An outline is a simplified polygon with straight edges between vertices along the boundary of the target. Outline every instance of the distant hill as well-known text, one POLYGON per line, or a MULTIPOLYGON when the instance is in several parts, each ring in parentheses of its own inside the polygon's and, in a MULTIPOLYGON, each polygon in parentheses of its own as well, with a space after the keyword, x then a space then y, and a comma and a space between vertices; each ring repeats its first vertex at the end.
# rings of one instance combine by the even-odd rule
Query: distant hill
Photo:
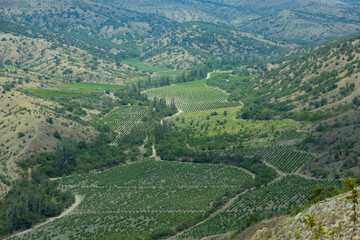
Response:
POLYGON ((314 42, 355 32, 360 31, 360 12, 359 3, 353 0, 340 2, 341 1, 329 0, 320 1, 308 0, 303 1, 297 0, 282 0, 278 1, 270 0, 263 1, 257 0, 249 1, 239 0, 209 0, 211 1, 197 0, 174 1, 166 0, 133 0, 129 1, 123 0, 98 0, 98 2, 103 2, 110 5, 119 5, 130 10, 152 13, 180 22, 197 21, 204 21, 219 24, 234 26, 244 31, 279 38, 277 39, 299 42, 303 41, 308 42, 314 42))
MULTIPOLYGON (((72 38, 73 42, 84 42, 100 47, 99 38, 107 40, 106 45, 109 50, 113 48, 112 43, 123 45, 133 40, 159 32, 163 32, 176 22, 185 22, 200 21, 234 27, 239 30, 297 43, 307 43, 316 42, 349 34, 360 31, 360 6, 358 2, 353 0, 336 1, 332 0, 315 1, 311 0, 283 0, 279 1, 269 0, 264 1, 256 0, 251 1, 219 0, 135 0, 83 0, 73 1, 67 0, 59 2, 54 0, 30 1, 20 0, 12 1, 0 0, 0 14, 7 19, 17 23, 34 26, 50 31, 61 32, 72 38)), ((126 55, 137 53, 130 47, 126 55)))
POLYGON ((140 38, 146 35, 155 33, 164 30, 167 26, 171 25, 171 21, 163 17, 156 16, 152 14, 139 13, 120 8, 114 5, 107 5, 99 4, 89 1, 73 1, 69 0, 59 1, 52 0, 32 1, 19 0, 13 1, 6 1, 2 0, 0 3, 0 15, 7 20, 12 22, 27 26, 31 26, 35 28, 58 34, 62 38, 66 38, 66 43, 84 48, 91 49, 107 54, 116 53, 118 58, 134 57, 137 53, 136 49, 123 46, 120 49, 119 45, 123 45, 130 41, 140 38))
POLYGON ((278 41, 272 40, 268 40, 262 37, 234 30, 230 28, 203 22, 192 22, 176 25, 163 33, 150 38, 147 38, 139 43, 142 55, 142 59, 151 64, 171 68, 189 68, 195 63, 199 64, 209 59, 217 59, 229 57, 238 58, 240 62, 247 63, 257 60, 266 59, 277 56, 286 51, 287 46, 278 41))

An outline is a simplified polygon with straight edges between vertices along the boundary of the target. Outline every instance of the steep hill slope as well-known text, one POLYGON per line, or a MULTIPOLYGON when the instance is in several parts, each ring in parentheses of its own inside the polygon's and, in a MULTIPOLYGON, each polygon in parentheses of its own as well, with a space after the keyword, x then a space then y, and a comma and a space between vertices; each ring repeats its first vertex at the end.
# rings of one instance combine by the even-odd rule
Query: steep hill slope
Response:
MULTIPOLYGON (((0 197, 7 191, 8 187, 3 185, 4 181, 14 181, 19 175, 18 167, 15 163, 20 160, 43 152, 54 151, 59 138, 72 139, 76 142, 83 140, 87 141, 93 138, 96 132, 94 128, 66 118, 65 115, 57 113, 56 109, 62 107, 54 102, 29 96, 15 89, 8 91, 3 91, 0 95, 0 136, 0 151, 1 155, 0 160, 1 166, 0 171, 0 175, 6 176, 0 184, 4 186, 0 188, 0 197), (56 131, 59 135, 54 135, 56 131)), ((10 81, 14 81, 13 78, 5 77, 0 77, 0 84, 3 85, 10 81)), ((28 83, 23 82, 22 84, 17 84, 17 87, 22 88, 33 86, 33 82, 28 83)))
POLYGON ((73 1, 69 0, 61 1, 48 0, 36 1, 28 1, 22 0, 10 1, 2 0, 0 3, 0 15, 13 22, 52 32, 63 38, 66 38, 66 42, 71 45, 79 46, 85 48, 108 54, 115 51, 119 58, 136 55, 136 49, 124 47, 119 47, 119 45, 143 36, 147 34, 162 30, 172 22, 169 20, 152 15, 142 14, 119 8, 114 5, 107 6, 89 1, 73 1), (126 51, 122 50, 126 48, 126 51))
MULTIPOLYGON (((279 239, 295 239, 295 234, 299 234, 301 239, 311 239, 311 237, 315 235, 313 230, 312 230, 305 225, 304 220, 308 218, 306 214, 314 214, 316 223, 322 225, 325 232, 333 231, 335 232, 334 239, 351 239, 353 228, 354 227, 350 216, 353 214, 351 201, 347 198, 351 193, 346 193, 323 201, 316 204, 295 216, 296 217, 281 217, 277 219, 266 221, 268 224, 274 221, 275 225, 268 228, 264 227, 258 230, 255 235, 251 238, 252 240, 279 239), (336 228, 340 231, 336 233, 336 228)), ((355 226, 355 236, 359 236, 359 222, 355 226)), ((328 236, 322 239, 332 239, 328 236)))
POLYGON ((23 77, 27 76, 29 71, 36 73, 41 77, 47 77, 49 80, 45 82, 52 83, 70 81, 88 81, 107 82, 119 84, 123 84, 127 79, 136 76, 134 69, 127 66, 117 66, 115 62, 99 58, 88 52, 83 50, 66 44, 62 44, 55 40, 47 40, 43 38, 37 38, 20 35, 16 33, 0 33, 0 53, 2 57, 2 63, 5 65, 27 70, 23 77))
MULTIPOLYGON (((273 240, 282 239, 286 240, 295 239, 313 239, 315 229, 321 224, 324 232, 328 232, 333 229, 334 234, 333 238, 324 236, 319 239, 350 239, 353 230, 353 226, 351 218, 352 213, 352 206, 351 201, 346 197, 350 196, 350 193, 345 193, 322 201, 306 209, 294 216, 286 215, 264 220, 251 226, 240 233, 231 232, 214 236, 203 237, 202 240, 221 240, 225 239, 246 240, 273 240), (317 225, 312 231, 304 222, 304 219, 308 219, 308 214, 313 214, 317 225)), ((359 222, 356 225, 355 237, 359 235, 359 222)))
POLYGON ((137 43, 142 46, 141 51, 143 54, 142 59, 151 64, 171 68, 189 68, 195 63, 201 64, 207 59, 217 59, 229 57, 237 58, 244 63, 248 63, 255 60, 266 59, 276 56, 285 51, 285 45, 280 42, 266 39, 262 37, 234 30, 230 28, 224 27, 202 22, 191 22, 189 23, 179 24, 160 35, 145 39, 146 40, 137 43))

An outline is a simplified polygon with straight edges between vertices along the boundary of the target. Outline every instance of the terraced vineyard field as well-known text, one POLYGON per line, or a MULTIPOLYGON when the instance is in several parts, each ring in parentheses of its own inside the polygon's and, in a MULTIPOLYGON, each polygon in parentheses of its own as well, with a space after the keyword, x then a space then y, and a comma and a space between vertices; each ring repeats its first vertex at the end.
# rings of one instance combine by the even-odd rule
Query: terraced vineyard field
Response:
POLYGON ((105 84, 99 83, 85 82, 82 82, 78 83, 68 84, 60 85, 56 85, 56 87, 67 88, 83 89, 94 90, 114 90, 123 89, 127 86, 123 85, 121 85, 105 84))
POLYGON ((307 163, 315 160, 315 157, 309 153, 297 151, 294 146, 309 134, 305 132, 296 132, 294 129, 285 131, 276 139, 269 145, 267 146, 251 148, 236 148, 232 150, 235 153, 239 153, 245 156, 251 157, 256 156, 260 157, 267 162, 274 166, 281 171, 287 173, 291 173, 295 172, 307 163))
POLYGON ((159 98, 165 98, 170 103, 172 99, 174 99, 176 107, 186 113, 205 111, 209 110, 234 107, 241 105, 237 102, 228 102, 227 100, 228 96, 223 91, 206 85, 206 80, 199 80, 201 81, 188 82, 160 88, 151 89, 144 92, 148 97, 152 99, 156 97, 159 98))
POLYGON ((197 221, 209 210, 216 199, 220 199, 226 192, 239 190, 245 186, 252 184, 252 177, 238 168, 228 166, 157 161, 153 160, 145 160, 112 169, 102 173, 95 173, 65 178, 59 182, 62 187, 80 194, 84 199, 76 210, 67 216, 47 224, 16 239, 108 239, 147 239, 151 236, 151 232, 169 232, 173 234, 173 229, 186 223, 197 221))
POLYGON ((307 180, 301 177, 295 176, 287 176, 278 181, 258 189, 251 190, 242 195, 222 211, 195 227, 184 232, 175 238, 171 239, 201 239, 202 237, 224 233, 231 230, 238 230, 242 226, 246 225, 246 221, 249 216, 253 214, 256 214, 263 218, 269 217, 281 213, 285 213, 294 207, 300 204, 304 204, 306 200, 308 191, 319 185, 324 186, 337 185, 339 188, 341 185, 341 181, 333 180, 307 180))
POLYGON ((102 118, 103 123, 108 126, 119 135, 115 139, 112 144, 116 145, 121 138, 130 133, 133 128, 138 124, 142 122, 142 121, 149 113, 149 108, 140 106, 120 106, 109 113, 102 118))

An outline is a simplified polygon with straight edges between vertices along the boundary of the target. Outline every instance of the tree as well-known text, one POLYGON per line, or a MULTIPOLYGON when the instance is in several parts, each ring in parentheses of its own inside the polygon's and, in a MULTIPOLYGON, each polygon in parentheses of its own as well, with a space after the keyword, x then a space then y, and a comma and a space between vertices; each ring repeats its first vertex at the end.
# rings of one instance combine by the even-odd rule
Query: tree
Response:
POLYGON ((60 139, 61 139, 61 136, 59 132, 57 131, 55 131, 53 135, 55 138, 60 139))
POLYGON ((56 167, 59 172, 64 173, 69 173, 71 170, 76 164, 76 148, 74 144, 67 140, 62 140, 64 141, 61 141, 57 144, 55 156, 56 160, 56 167))

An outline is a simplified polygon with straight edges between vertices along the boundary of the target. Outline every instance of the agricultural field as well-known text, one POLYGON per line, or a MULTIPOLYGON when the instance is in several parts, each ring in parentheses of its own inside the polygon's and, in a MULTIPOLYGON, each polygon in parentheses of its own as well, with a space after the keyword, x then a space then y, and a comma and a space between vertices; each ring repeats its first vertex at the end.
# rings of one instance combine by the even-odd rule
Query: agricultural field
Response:
POLYGON ((236 114, 239 110, 239 107, 222 110, 209 111, 184 114, 171 120, 177 127, 184 128, 189 128, 193 130, 197 136, 213 136, 226 133, 229 134, 240 134, 247 140, 242 143, 249 147, 253 147, 264 146, 269 144, 280 136, 282 131, 284 131, 302 126, 302 123, 287 119, 264 121, 260 121, 236 119, 236 114))
POLYGON ((123 89, 127 86, 123 85, 119 85, 107 84, 88 82, 81 82, 79 83, 68 84, 60 85, 55 85, 55 87, 68 88, 82 89, 93 90, 116 90, 123 89))
POLYGON ((236 148, 231 151, 238 153, 248 157, 258 156, 268 163, 274 166, 279 170, 286 173, 293 173, 297 171, 306 164, 310 162, 315 160, 315 157, 309 153, 296 150, 295 145, 301 141, 306 138, 309 133, 303 132, 298 132, 293 129, 282 132, 282 133, 279 137, 272 141, 270 145, 266 146, 251 148, 236 148))
POLYGON ((332 185, 341 186, 341 181, 335 180, 308 180, 298 176, 287 176, 279 180, 257 189, 253 189, 239 196, 235 201, 220 212, 202 223, 194 227, 171 239, 200 239, 205 236, 214 235, 227 232, 231 230, 239 230, 242 226, 246 226, 246 222, 249 216, 255 214, 262 218, 265 218, 280 214, 287 213, 293 208, 306 202, 308 191, 320 185, 325 187, 332 185))
POLYGON ((66 89, 62 90, 58 89, 36 88, 31 88, 33 89, 28 89, 24 91, 35 96, 47 98, 72 98, 86 96, 94 93, 93 91, 85 90, 74 90, 66 89))
POLYGON ((174 229, 189 222, 197 221, 203 217, 206 212, 210 210, 213 203, 228 192, 237 191, 252 184, 252 177, 240 169, 229 166, 158 161, 146 159, 134 163, 119 167, 100 173, 93 173, 64 178, 60 180, 61 187, 75 192, 83 197, 83 201, 71 214, 47 224, 20 237, 12 239, 135 239, 150 238, 152 232, 168 232, 174 234, 174 229))
POLYGON ((241 106, 240 102, 228 102, 227 99, 228 95, 221 90, 206 85, 206 80, 199 80, 201 81, 196 81, 178 84, 173 85, 160 88, 151 89, 144 92, 149 98, 165 98, 170 103, 173 99, 177 108, 185 113, 197 112, 218 109, 234 107, 241 106))
POLYGON ((138 124, 141 123, 144 117, 148 116, 149 112, 149 108, 141 106, 120 106, 110 112, 102 118, 102 122, 109 127, 118 134, 118 135, 113 142, 112 145, 116 145, 120 139, 130 133, 133 128, 138 124))

